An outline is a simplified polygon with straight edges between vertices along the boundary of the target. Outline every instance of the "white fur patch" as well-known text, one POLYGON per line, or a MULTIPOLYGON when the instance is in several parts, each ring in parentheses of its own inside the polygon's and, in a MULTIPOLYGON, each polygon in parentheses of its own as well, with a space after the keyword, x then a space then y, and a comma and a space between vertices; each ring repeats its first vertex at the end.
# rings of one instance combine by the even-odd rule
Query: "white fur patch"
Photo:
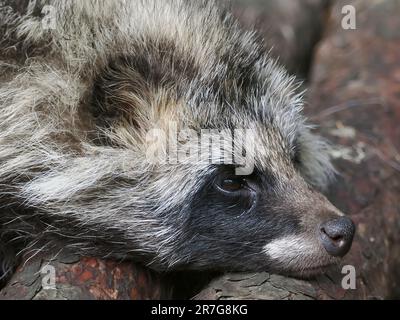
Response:
POLYGON ((273 241, 264 246, 264 251, 271 259, 276 260, 282 263, 289 263, 297 260, 303 256, 311 254, 318 248, 315 243, 309 239, 307 239, 303 236, 288 236, 273 241))

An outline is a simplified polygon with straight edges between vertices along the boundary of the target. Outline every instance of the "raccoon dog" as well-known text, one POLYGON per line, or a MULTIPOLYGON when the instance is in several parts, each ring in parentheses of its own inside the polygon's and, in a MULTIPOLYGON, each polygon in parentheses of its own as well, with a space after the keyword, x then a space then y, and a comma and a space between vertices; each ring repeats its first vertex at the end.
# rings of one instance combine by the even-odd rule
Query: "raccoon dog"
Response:
POLYGON ((268 55, 268 50, 253 32, 243 31, 233 17, 211 1, 149 0, 25 1, 2 1, 0 9, 0 85, 0 220, 1 256, 4 272, 10 268, 19 256, 46 250, 69 250, 77 254, 139 261, 156 270, 209 270, 254 271, 265 270, 307 277, 338 261, 350 248, 355 226, 319 192, 327 186, 334 173, 324 141, 314 134, 302 113, 303 101, 296 81, 268 55), (220 151, 227 155, 234 154, 234 161, 221 161, 220 151), (243 146, 242 152, 235 152, 237 145, 243 146), (219 138, 205 146, 216 134, 219 138))

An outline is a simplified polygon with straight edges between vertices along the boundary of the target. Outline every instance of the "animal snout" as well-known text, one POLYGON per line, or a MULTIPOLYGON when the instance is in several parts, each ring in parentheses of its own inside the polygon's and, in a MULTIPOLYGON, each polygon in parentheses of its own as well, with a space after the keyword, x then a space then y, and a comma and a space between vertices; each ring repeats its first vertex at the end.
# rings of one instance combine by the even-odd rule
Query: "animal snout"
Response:
POLYGON ((355 231, 355 226, 351 219, 347 217, 339 217, 341 218, 336 218, 323 223, 320 226, 320 239, 325 249, 330 255, 342 257, 348 252, 351 246, 353 238, 355 231))

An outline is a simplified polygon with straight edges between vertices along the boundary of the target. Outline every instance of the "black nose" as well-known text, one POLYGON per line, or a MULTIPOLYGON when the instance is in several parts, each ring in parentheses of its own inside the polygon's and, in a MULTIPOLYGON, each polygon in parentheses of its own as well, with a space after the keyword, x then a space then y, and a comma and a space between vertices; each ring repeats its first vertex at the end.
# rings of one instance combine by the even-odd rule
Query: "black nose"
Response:
POLYGON ((355 231, 355 226, 351 219, 344 217, 340 217, 326 222, 320 225, 320 235, 321 241, 324 247, 329 254, 333 256, 344 256, 350 249, 355 231))

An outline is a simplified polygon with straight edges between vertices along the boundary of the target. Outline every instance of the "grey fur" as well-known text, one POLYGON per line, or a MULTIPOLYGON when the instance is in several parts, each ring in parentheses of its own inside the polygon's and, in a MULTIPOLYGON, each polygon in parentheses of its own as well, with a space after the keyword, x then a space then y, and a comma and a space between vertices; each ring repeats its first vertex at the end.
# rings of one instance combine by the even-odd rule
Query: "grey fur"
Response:
MULTIPOLYGON (((154 126, 164 126, 167 121, 177 121, 180 126, 189 126, 197 129, 245 127, 255 123, 259 138, 256 159, 256 167, 271 172, 282 189, 295 175, 299 185, 305 186, 304 179, 317 189, 326 187, 334 171, 326 153, 326 143, 313 134, 302 113, 303 104, 301 94, 297 93, 297 83, 268 54, 253 32, 242 31, 234 19, 210 1, 156 0, 130 1, 57 1, 38 1, 18 13, 4 6, 0 8, 3 19, 0 36, 3 40, 0 53, 0 200, 3 206, 0 216, 0 234, 5 247, 17 250, 10 256, 53 248, 66 247, 81 254, 118 258, 139 259, 157 269, 164 270, 189 264, 194 256, 189 249, 182 250, 183 242, 197 235, 185 234, 184 225, 188 218, 187 205, 200 189, 204 180, 215 168, 209 165, 188 165, 152 166, 145 160, 144 132, 154 126), (55 7, 56 30, 44 30, 42 24, 41 8, 48 3, 55 7), (289 160, 298 147, 300 177, 295 172, 289 160)), ((192 268, 207 268, 208 262, 199 258, 192 268)), ((211 249, 209 254, 219 255, 211 249)))

